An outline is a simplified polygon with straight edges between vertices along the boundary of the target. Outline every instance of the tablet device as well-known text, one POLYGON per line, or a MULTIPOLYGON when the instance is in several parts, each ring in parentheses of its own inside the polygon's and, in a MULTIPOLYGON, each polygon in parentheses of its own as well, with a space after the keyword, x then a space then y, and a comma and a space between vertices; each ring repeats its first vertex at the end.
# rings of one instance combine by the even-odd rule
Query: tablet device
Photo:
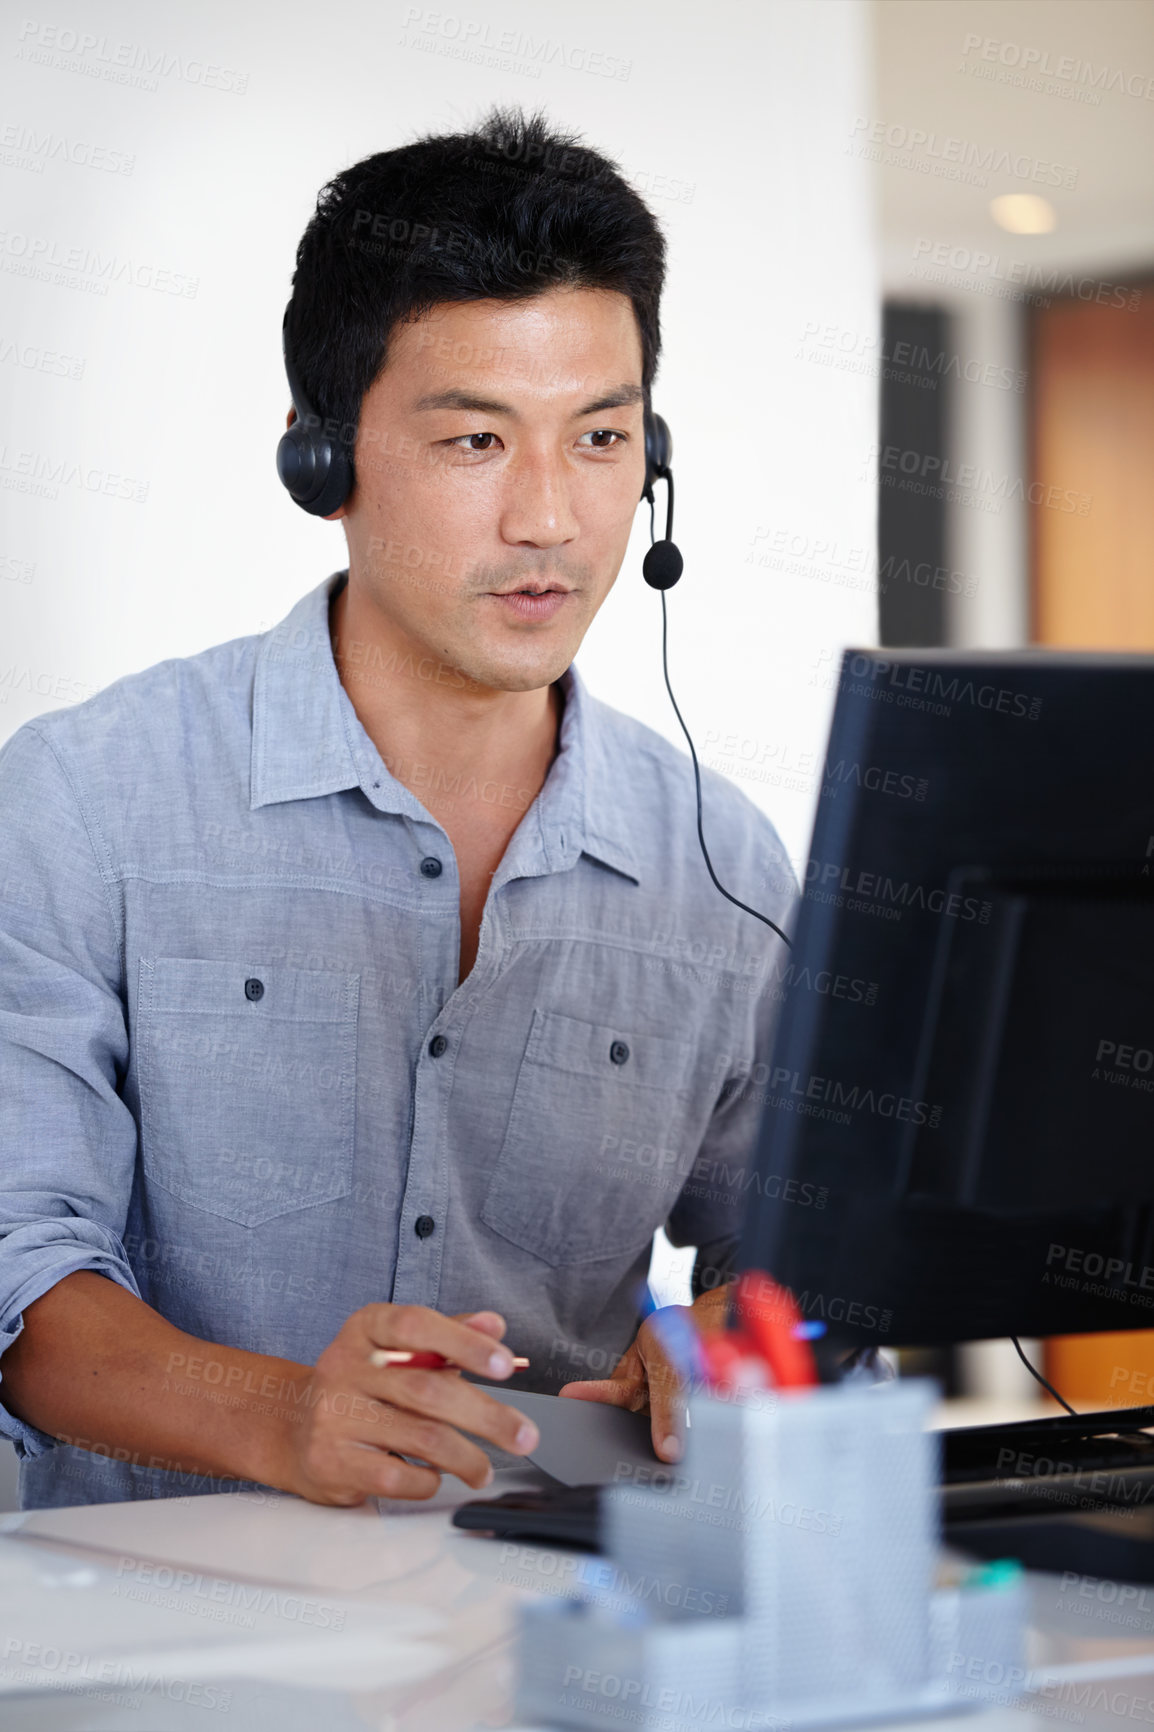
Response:
POLYGON ((656 1465, 669 1470, 669 1464, 662 1463, 652 1447, 650 1417, 599 1402, 514 1390, 501 1386, 485 1384, 486 1393, 523 1413, 537 1425, 541 1443, 527 1458, 550 1477, 569 1487, 608 1484, 633 1478, 639 1468, 651 1469, 656 1465))

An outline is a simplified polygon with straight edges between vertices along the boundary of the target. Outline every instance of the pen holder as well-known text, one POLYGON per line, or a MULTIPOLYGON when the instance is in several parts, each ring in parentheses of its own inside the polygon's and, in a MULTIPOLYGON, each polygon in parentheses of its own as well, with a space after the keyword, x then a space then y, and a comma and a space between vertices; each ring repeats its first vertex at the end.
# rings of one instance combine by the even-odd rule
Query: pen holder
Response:
POLYGON ((685 1460, 665 1487, 619 1483, 606 1495, 607 1550, 621 1569, 642 1567, 669 1584, 665 1602, 673 1619, 691 1619, 718 1613, 740 1617, 748 1628, 741 1659, 741 1696, 790 1719, 804 1703, 887 1703, 929 1685, 937 1668, 930 1609, 937 1536, 936 1438, 924 1428, 938 1391, 930 1380, 917 1379, 864 1388, 832 1385, 804 1391, 736 1389, 727 1398, 702 1393, 691 1398, 685 1460))
MULTIPOLYGON (((703 1700, 716 1714, 758 1716, 748 1724, 804 1727, 933 1714, 970 1705, 948 1674, 947 1649, 967 1651, 957 1608, 935 1607, 938 1439, 925 1428, 938 1386, 918 1378, 868 1387, 841 1385, 775 1390, 744 1388, 690 1397, 686 1455, 678 1468, 627 1469, 603 1497, 605 1545, 622 1590, 617 1606, 525 1607, 521 1629, 519 1705, 567 1726, 604 1725, 610 1708, 606 1692, 619 1690, 634 1726, 689 1725, 703 1700)), ((965 1614, 981 1649, 987 1640, 976 1599, 965 1614)))
POLYGON ((745 1632, 741 1619, 730 1618, 698 1620, 691 1625, 664 1620, 655 1609, 639 1606, 627 1611, 610 1611, 578 1598, 527 1603, 520 1611, 515 1708, 519 1722, 544 1727, 601 1728, 625 1726, 656 1732, 702 1732, 703 1727, 745 1727, 767 1732, 774 1722, 761 1717, 747 1718, 740 1707, 740 1651, 745 1632))

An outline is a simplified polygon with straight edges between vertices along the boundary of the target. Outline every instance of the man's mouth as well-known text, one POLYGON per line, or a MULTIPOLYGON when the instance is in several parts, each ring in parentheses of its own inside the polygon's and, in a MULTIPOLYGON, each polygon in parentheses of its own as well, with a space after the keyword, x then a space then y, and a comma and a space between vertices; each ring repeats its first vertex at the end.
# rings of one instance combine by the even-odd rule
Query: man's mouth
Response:
POLYGON ((521 586, 501 592, 489 592, 498 595, 522 594, 531 595, 538 595, 550 593, 558 593, 563 594, 570 593, 568 586, 554 584, 550 585, 535 585, 521 586))
POLYGON ((506 616, 528 622, 547 622, 560 613, 572 593, 568 587, 560 585, 527 584, 515 589, 490 593, 491 598, 503 602, 506 616))

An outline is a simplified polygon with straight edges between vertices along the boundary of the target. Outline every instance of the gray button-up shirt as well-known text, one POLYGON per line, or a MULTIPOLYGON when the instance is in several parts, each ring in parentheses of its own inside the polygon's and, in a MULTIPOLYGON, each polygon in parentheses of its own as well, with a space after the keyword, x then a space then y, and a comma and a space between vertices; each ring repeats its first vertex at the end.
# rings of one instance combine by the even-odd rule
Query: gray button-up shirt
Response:
MULTIPOLYGON (((456 1312, 492 1306, 508 1317, 507 1342, 533 1361, 524 1383, 542 1390, 608 1372, 635 1332, 656 1228, 718 1267, 737 1231, 761 1101, 749 1075, 766 1051, 784 973, 781 941, 713 888, 698 847, 690 762, 651 729, 593 698, 570 666, 557 756, 491 880, 474 968, 459 985, 460 883, 450 838, 412 790, 392 776, 359 721, 334 664, 327 609, 344 572, 306 594, 278 627, 118 680, 88 701, 25 723, 0 753, 0 1354, 22 1327, 22 1309, 74 1270, 99 1270, 198 1338, 312 1363, 356 1307, 386 1299, 456 1312)), ((18 1442, 26 1506, 218 1490, 221 1484, 57 1442, 0 1408, 0 1430, 18 1442)), ((784 923, 792 874, 773 825, 736 787, 703 770, 705 837, 722 883, 784 923)), ((359 676, 387 679, 402 671, 362 648, 359 676)), ((475 797, 511 805, 518 791, 483 783, 475 797)))

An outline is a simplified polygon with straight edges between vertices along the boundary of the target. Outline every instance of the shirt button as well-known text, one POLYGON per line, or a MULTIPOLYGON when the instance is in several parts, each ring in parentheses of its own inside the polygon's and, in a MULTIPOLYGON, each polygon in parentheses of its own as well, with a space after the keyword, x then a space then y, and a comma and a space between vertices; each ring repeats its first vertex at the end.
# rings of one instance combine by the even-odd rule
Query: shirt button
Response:
POLYGON ((612 1043, 609 1051, 609 1055, 613 1064, 622 1065, 627 1061, 630 1055, 629 1046, 624 1042, 619 1040, 612 1043))
POLYGON ((434 1218, 428 1215, 420 1215, 415 1222, 415 1230, 419 1238, 425 1239, 435 1231, 435 1223, 434 1218))
POLYGON ((429 879, 440 877, 443 869, 441 860, 433 856, 429 856, 422 859, 420 863, 420 872, 429 879))
POLYGON ((440 1056, 444 1053, 448 1046, 448 1040, 444 1035, 438 1034, 429 1043, 428 1050, 431 1056, 435 1058, 440 1056))
POLYGON ((252 1002, 258 1001, 263 995, 265 990, 262 981, 257 978, 250 978, 245 981, 244 988, 246 998, 252 1002))

